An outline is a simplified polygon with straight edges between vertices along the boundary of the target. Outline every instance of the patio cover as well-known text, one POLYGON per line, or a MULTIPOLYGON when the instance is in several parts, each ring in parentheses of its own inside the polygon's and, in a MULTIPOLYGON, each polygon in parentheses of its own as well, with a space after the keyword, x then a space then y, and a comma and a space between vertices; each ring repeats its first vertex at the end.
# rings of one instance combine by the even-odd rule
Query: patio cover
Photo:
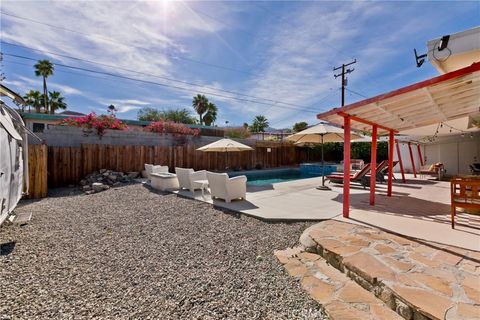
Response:
MULTIPOLYGON (((389 138, 388 149, 389 168, 388 173, 387 196, 392 197, 394 137, 395 133, 436 125, 444 122, 467 117, 477 117, 480 113, 480 61, 465 68, 404 87, 394 91, 325 112, 317 115, 318 119, 325 120, 344 127, 344 169, 343 192, 343 214, 344 218, 349 218, 350 196, 350 133, 352 129, 372 132, 370 190, 370 204, 374 205, 375 201, 376 149, 377 134, 388 134, 389 138)), ((412 158, 411 146, 409 143, 410 153, 412 158)))
POLYGON ((386 134, 390 131, 402 132, 461 118, 476 117, 480 114, 480 62, 476 62, 470 66, 389 92, 342 107, 333 109, 327 112, 318 114, 316 118, 331 122, 338 125, 344 125, 344 116, 349 115, 352 120, 351 129, 371 132, 373 124, 377 124, 379 134, 386 134))

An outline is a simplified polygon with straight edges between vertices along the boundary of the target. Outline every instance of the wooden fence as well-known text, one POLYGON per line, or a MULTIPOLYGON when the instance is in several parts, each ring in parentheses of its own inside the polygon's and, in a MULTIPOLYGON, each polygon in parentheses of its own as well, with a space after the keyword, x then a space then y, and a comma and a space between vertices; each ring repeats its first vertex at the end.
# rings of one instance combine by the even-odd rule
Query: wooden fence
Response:
MULTIPOLYGON (((196 150, 197 146, 189 145, 165 147, 159 146, 126 146, 93 144, 95 145, 81 145, 81 147, 48 147, 48 183, 50 187, 58 187, 78 183, 84 176, 100 169, 108 169, 126 172, 143 170, 145 163, 168 165, 172 171, 176 167, 185 167, 197 169, 216 170, 224 170, 227 159, 225 153, 200 152, 196 150)), ((307 160, 308 154, 304 149, 284 144, 270 144, 269 148, 266 144, 261 144, 252 151, 237 152, 228 154, 228 164, 230 168, 252 169, 258 166, 262 168, 269 168, 294 165, 307 160)))
POLYGON ((38 198, 43 198, 47 196, 47 165, 48 161, 47 146, 45 145, 28 145, 28 153, 29 185, 28 196, 25 197, 31 199, 38 198))
MULTIPOLYGON (((28 157, 29 169, 29 183, 30 187, 29 198, 41 198, 47 196, 47 182, 49 187, 60 187, 78 183, 85 176, 100 169, 108 169, 125 172, 142 171, 145 163, 168 165, 172 171, 177 167, 186 167, 198 170, 204 169, 214 171, 224 171, 227 159, 227 153, 201 152, 196 150, 197 146, 189 145, 165 147, 161 146, 129 146, 90 144, 86 144, 79 147, 55 147, 43 145, 29 145, 28 157)), ((228 153, 228 162, 229 168, 252 169, 256 167, 269 168, 294 165, 307 161, 316 161, 320 159, 312 159, 312 155, 305 149, 286 144, 259 142, 253 151, 235 152, 228 153)))

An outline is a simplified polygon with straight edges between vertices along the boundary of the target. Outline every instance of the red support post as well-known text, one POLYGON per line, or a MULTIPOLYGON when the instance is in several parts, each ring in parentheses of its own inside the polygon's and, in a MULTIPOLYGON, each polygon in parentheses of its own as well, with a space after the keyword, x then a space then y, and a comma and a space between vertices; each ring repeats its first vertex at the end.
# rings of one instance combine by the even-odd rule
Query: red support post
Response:
POLYGON ((404 169, 403 164, 403 163, 400 150, 400 145, 397 139, 396 143, 396 147, 398 159, 401 172, 402 177, 402 181, 405 183, 406 182, 404 169))
POLYGON ((351 120, 348 115, 344 117, 344 170, 343 193, 343 216, 347 219, 349 216, 350 191, 350 171, 351 137, 350 133, 351 127, 351 120))
POLYGON ((377 125, 373 125, 372 128, 372 133, 371 154, 371 166, 370 187, 370 205, 374 205, 375 203, 375 197, 376 175, 376 169, 377 147, 377 129, 378 129, 377 125))
POLYGON ((412 169, 414 177, 414 178, 418 177, 416 175, 415 163, 414 161, 413 154, 411 144, 412 143, 408 142, 409 152, 411 161, 412 169))
POLYGON ((417 144, 417 148, 420 161, 420 165, 423 166, 424 166, 424 163, 421 151, 421 147, 420 144, 417 144))
POLYGON ((392 192, 393 172, 393 164, 394 146, 395 142, 394 137, 394 131, 391 130, 389 133, 389 141, 388 160, 389 164, 388 165, 388 179, 387 196, 391 197, 392 196, 392 192))

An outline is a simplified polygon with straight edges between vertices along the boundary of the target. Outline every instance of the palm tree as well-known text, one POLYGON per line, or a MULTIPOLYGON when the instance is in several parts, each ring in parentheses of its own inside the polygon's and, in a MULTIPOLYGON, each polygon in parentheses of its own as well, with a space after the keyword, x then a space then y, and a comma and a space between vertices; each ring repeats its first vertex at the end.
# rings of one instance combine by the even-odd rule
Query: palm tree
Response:
POLYGON ((61 93, 56 91, 52 91, 54 92, 49 92, 49 100, 50 110, 50 114, 54 114, 56 110, 60 109, 64 110, 67 108, 67 104, 65 102, 65 97, 61 96, 61 93))
POLYGON ((203 118, 205 125, 210 126, 215 122, 217 117, 218 109, 216 105, 212 103, 208 103, 207 110, 203 118))
POLYGON ((39 91, 29 90, 24 97, 26 103, 29 107, 29 113, 30 111, 30 107, 34 107, 36 112, 36 113, 40 113, 43 102, 43 96, 39 91))
MULTIPOLYGON (((34 65, 35 69, 35 75, 38 76, 42 76, 43 78, 43 93, 45 97, 48 97, 47 85, 46 80, 49 76, 53 75, 54 71, 54 67, 52 63, 48 60, 39 60, 37 64, 34 65)), ((48 99, 44 99, 44 104, 45 112, 48 113, 48 99)))
POLYGON ((265 130, 269 125, 268 121, 265 116, 261 115, 259 115, 255 117, 251 126, 252 131, 255 132, 265 132, 265 130))
POLYGON ((196 94, 198 95, 193 98, 192 105, 193 107, 199 116, 200 123, 202 126, 203 122, 203 118, 202 116, 207 110, 209 102, 205 95, 196 94))

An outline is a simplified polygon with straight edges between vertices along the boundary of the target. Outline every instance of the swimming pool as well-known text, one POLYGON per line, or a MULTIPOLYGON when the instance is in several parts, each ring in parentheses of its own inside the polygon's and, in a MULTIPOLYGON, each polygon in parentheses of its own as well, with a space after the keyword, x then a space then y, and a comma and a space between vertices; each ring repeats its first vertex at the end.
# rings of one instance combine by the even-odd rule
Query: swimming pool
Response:
POLYGON ((315 173, 316 174, 303 173, 300 169, 292 168, 287 169, 281 169, 263 170, 253 171, 241 172, 230 174, 232 176, 245 175, 247 178, 247 184, 254 186, 263 186, 270 185, 276 183, 284 182, 303 179, 312 178, 322 176, 315 173))

